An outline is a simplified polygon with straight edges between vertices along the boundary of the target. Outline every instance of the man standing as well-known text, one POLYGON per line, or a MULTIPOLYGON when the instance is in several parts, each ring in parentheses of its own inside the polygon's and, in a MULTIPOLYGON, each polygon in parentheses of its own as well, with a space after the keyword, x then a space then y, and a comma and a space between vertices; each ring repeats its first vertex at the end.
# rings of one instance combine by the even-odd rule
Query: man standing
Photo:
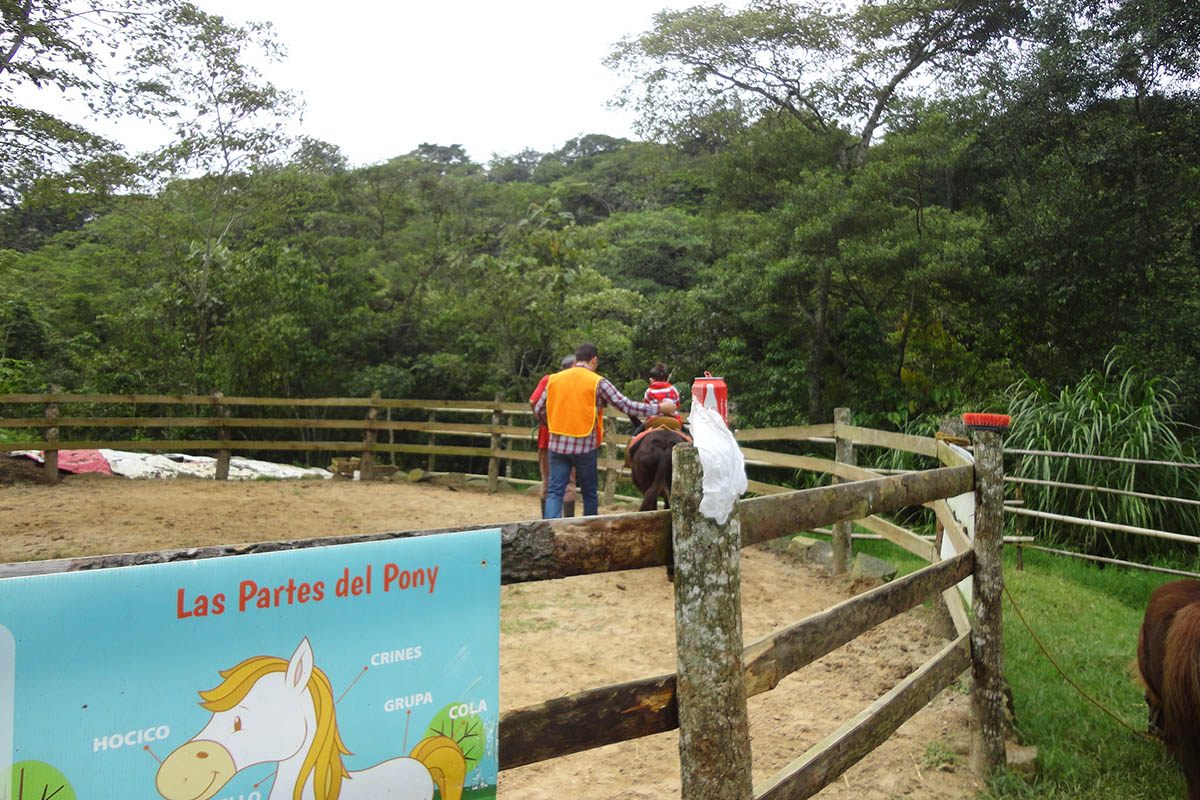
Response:
POLYGON ((550 476, 544 516, 549 519, 562 517, 563 497, 573 466, 576 472, 576 483, 583 498, 584 516, 598 514, 598 456, 603 434, 603 406, 611 405, 629 415, 642 418, 675 412, 676 404, 669 400, 658 403, 648 403, 631 400, 619 392, 612 383, 597 373, 598 351, 594 344, 584 343, 576 347, 574 367, 549 376, 546 390, 534 407, 535 416, 547 425, 549 433, 550 476))
MULTIPOLYGON (((549 431, 544 421, 538 428, 537 441, 539 470, 542 483, 540 494, 542 513, 544 518, 550 471, 549 460, 549 431)), ((565 491, 562 505, 564 516, 572 518, 575 514, 575 499, 576 491, 573 473, 565 491)), ((543 376, 529 399, 530 409, 535 410, 538 402, 544 394, 551 374, 549 373, 543 376)), ((569 354, 561 360, 560 371, 569 369, 575 365, 576 361, 573 354, 569 354)))

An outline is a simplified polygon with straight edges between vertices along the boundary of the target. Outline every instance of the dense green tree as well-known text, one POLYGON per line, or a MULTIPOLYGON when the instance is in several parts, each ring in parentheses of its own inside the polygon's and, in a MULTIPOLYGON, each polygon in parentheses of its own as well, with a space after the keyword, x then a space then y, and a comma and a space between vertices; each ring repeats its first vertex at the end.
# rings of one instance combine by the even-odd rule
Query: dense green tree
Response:
POLYGON ((738 12, 716 5, 656 13, 653 30, 621 41, 609 56, 609 63, 635 78, 623 101, 641 111, 644 129, 669 135, 696 117, 735 108, 755 119, 765 110, 783 112, 815 133, 840 137, 842 163, 862 163, 870 144, 896 102, 923 91, 926 84, 944 74, 978 70, 1025 21, 1024 5, 1016 2, 946 2, 942 0, 862 3, 849 10, 832 10, 824 3, 757 0, 738 12))
MULTIPOLYGON (((195 156, 229 144, 227 130, 217 135, 207 121, 220 112, 229 128, 241 128, 246 113, 269 104, 261 92, 255 99, 244 93, 234 100, 228 92, 230 85, 245 85, 252 71, 243 59, 249 49, 273 55, 280 53, 267 26, 252 24, 239 29, 183 0, 8 0, 0 4, 0 158, 0 202, 11 203, 30 190, 38 179, 55 173, 65 177, 71 189, 103 189, 144 175, 123 157, 120 146, 80 124, 37 106, 37 92, 53 93, 94 117, 136 116, 174 123, 189 152, 174 151, 199 168, 210 168, 212 160, 195 161, 195 156), (207 72, 194 68, 199 62, 207 72)), ((265 85, 272 102, 277 102, 281 94, 265 85)))

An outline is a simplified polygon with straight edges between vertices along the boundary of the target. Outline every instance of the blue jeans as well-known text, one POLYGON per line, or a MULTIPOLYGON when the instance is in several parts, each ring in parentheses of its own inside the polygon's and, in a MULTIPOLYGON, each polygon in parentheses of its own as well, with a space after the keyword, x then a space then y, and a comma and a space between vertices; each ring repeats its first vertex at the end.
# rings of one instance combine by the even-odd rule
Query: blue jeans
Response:
POLYGON ((598 448, 581 454, 563 454, 550 451, 550 473, 545 508, 545 519, 561 518, 563 511, 563 497, 571 475, 571 469, 575 468, 577 488, 583 499, 583 511, 585 516, 598 514, 598 448))

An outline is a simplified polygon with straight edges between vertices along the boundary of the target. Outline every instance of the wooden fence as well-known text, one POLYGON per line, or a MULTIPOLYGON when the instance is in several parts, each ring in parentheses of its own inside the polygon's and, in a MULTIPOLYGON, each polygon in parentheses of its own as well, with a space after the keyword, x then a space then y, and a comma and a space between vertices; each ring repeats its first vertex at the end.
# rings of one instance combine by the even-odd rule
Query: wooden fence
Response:
MULTIPOLYGON (((942 442, 835 424, 739 433, 741 442, 824 436, 866 445, 895 447, 939 459, 946 466, 883 477, 845 462, 743 449, 747 462, 827 472, 843 482, 797 492, 766 485, 755 486, 764 496, 739 501, 729 522, 718 527, 695 510, 701 490, 692 447, 677 448, 673 510, 568 519, 515 522, 502 525, 502 582, 509 583, 660 566, 676 551, 676 622, 680 672, 590 690, 502 713, 499 731, 501 770, 679 728, 685 800, 774 800, 807 798, 841 775, 967 669, 971 674, 972 735, 970 767, 981 776, 1004 764, 1000 549, 1002 544, 1003 490, 1002 442, 998 432, 977 431, 975 463, 942 442), (771 690, 785 677, 897 614, 940 597, 948 603, 957 634, 938 654, 825 739, 761 785, 750 787, 748 733, 726 721, 745 717, 745 698, 771 690), (852 520, 930 561, 930 565, 746 645, 733 625, 740 598, 735 559, 694 557, 697 540, 737 549, 831 524, 839 537, 849 535, 842 523, 852 520), (932 508, 945 535, 955 543, 956 556, 940 561, 938 546, 877 516, 920 504, 932 508), (945 499, 975 492, 974 541, 950 512, 945 499), (724 682, 720 706, 713 706, 705 675, 728 674, 732 664, 737 680, 724 682), (970 578, 974 624, 969 622, 955 585, 970 578), (717 630, 728 647, 695 646, 717 630), (684 596, 687 587, 701 586, 706 592, 684 596), (714 742, 724 756, 714 765, 714 742)), ((310 547, 448 532, 444 530, 401 532, 0 565, 0 578, 310 547)), ((48 394, 0 398, 0 402, 113 402, 48 394)), ((527 436, 527 429, 496 424, 470 430, 473 435, 527 436)), ((504 414, 523 410, 501 404, 441 404, 437 406, 504 414)), ((415 446, 362 442, 333 444, 370 453, 415 446)), ((344 403, 377 408, 388 402, 428 409, 421 401, 374 400, 344 403)), ((195 441, 160 443, 154 449, 195 448, 195 441)), ((65 419, 46 415, 23 425, 35 428, 65 419)), ((486 448, 489 459, 512 457, 508 448, 486 448)), ((218 438, 210 449, 234 449, 234 441, 218 438)), ((430 422, 412 430, 439 433, 443 426, 430 422)), ((220 397, 213 405, 251 405, 220 397)), ((261 449, 258 442, 237 442, 238 447, 261 449)), ((195 403, 197 398, 173 398, 170 402, 195 403)), ((0 419, 0 427, 15 427, 10 419, 0 419)))
MULTIPOLYGON (((216 478, 227 479, 232 452, 281 451, 359 455, 363 477, 370 479, 375 457, 381 454, 428 455, 431 473, 437 456, 488 459, 489 490, 506 478, 505 463, 538 461, 531 439, 533 417, 527 403, 465 400, 387 399, 377 393, 361 398, 260 398, 213 395, 0 394, 0 408, 37 407, 40 416, 0 416, 0 428, 40 431, 41 437, 0 443, 0 451, 44 450, 47 479, 58 480, 57 452, 79 448, 163 452, 217 452, 216 478), (179 430, 210 430, 216 438, 186 439, 170 435, 179 430), (134 430, 141 438, 97 437, 90 431, 134 430), (303 411, 324 415, 334 411, 357 410, 356 417, 299 416, 303 411), (358 432, 355 440, 316 438, 346 431, 358 432), (394 442, 395 434, 426 437, 425 442, 394 442), (174 413, 152 415, 144 412, 147 407, 166 407, 174 413), (392 420, 394 411, 421 419, 392 420), (280 432, 293 438, 266 438, 265 432, 280 432), (85 436, 63 436, 69 428, 86 432, 85 436)), ((804 441, 838 442, 851 453, 853 445, 893 447, 936 459, 946 448, 932 439, 858 428, 844 422, 736 431, 735 436, 740 443, 804 441)), ((879 474, 856 468, 851 459, 835 460, 743 447, 748 465, 825 473, 850 481, 879 474)), ((623 453, 630 436, 616 432, 623 415, 608 407, 600 468, 604 475, 604 502, 611 503, 624 467, 623 453)), ((751 480, 749 491, 760 495, 788 491, 784 486, 751 480)))

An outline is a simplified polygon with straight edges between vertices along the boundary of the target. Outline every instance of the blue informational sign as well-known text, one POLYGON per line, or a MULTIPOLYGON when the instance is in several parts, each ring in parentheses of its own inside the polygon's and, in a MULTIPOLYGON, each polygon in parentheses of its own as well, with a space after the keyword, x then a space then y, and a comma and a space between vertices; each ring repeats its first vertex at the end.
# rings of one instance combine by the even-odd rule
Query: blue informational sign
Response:
POLYGON ((12 777, 0 780, 0 797, 102 800, 119 797, 176 800, 353 800, 372 798, 495 798, 497 775, 500 532, 494 529, 252 555, 0 580, 0 766, 12 777))

